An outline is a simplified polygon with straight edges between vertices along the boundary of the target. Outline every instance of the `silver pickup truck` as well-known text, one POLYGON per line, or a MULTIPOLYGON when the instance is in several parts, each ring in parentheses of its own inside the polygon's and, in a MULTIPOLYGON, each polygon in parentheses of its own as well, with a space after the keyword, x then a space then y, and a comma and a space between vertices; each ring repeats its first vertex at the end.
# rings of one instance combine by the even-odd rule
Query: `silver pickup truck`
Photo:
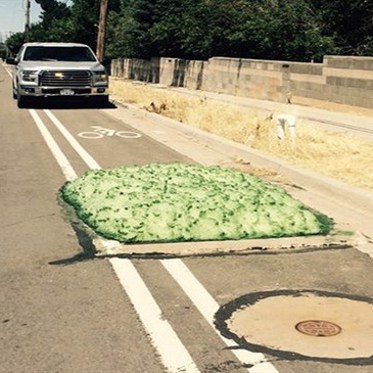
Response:
POLYGON ((6 63, 15 65, 13 76, 13 97, 17 99, 18 107, 25 107, 31 97, 72 97, 76 98, 93 97, 98 104, 103 105, 107 103, 109 98, 108 91, 108 77, 104 67, 98 60, 93 52, 87 45, 75 43, 24 43, 15 58, 8 58, 6 63))

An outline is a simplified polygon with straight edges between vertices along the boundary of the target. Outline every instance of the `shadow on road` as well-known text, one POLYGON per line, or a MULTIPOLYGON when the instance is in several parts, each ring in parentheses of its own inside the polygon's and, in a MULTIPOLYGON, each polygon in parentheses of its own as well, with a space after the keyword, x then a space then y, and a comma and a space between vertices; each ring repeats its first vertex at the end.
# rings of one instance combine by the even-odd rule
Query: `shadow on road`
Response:
POLYGON ((91 98, 76 98, 78 97, 70 98, 64 98, 64 99, 52 97, 40 99, 34 98, 30 98, 25 106, 26 109, 104 109, 114 109, 118 107, 111 102, 103 102, 102 100, 91 98))
POLYGON ((95 251, 96 249, 89 235, 82 229, 78 223, 72 223, 71 225, 77 237, 79 244, 83 250, 83 251, 71 257, 67 258, 60 259, 52 261, 47 264, 54 265, 60 265, 62 266, 74 264, 76 263, 95 259, 95 251))

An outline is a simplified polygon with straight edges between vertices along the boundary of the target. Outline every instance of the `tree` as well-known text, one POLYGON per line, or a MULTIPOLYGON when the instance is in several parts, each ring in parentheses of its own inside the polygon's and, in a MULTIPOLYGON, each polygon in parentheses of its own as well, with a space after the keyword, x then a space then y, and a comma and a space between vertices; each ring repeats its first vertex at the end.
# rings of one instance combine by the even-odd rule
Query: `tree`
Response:
POLYGON ((56 0, 35 0, 35 2, 39 4, 42 10, 41 14, 41 18, 42 22, 44 25, 48 25, 52 20, 65 18, 70 16, 70 10, 68 6, 64 3, 60 2, 56 0))
POLYGON ((7 48, 6 44, 5 44, 2 42, 0 42, 0 59, 5 59, 7 56, 7 48))
MULTIPOLYGON (((293 60, 302 61, 321 60, 324 54, 338 54, 369 55, 373 54, 373 2, 368 0, 352 0, 348 2, 340 0, 147 0, 109 0, 109 8, 106 39, 106 54, 110 57, 146 58, 164 56, 188 59, 205 59, 215 56, 221 56, 245 58, 293 60)), ((68 41, 88 43, 94 49, 96 45, 100 0, 72 0, 69 7, 64 0, 36 0, 43 9, 40 22, 31 26, 30 35, 31 40, 48 41, 68 41)), ((13 35, 8 42, 14 50, 18 46, 20 39, 18 35, 13 35)))
POLYGON ((265 37, 269 38, 270 43, 264 53, 271 59, 282 59, 303 61, 316 60, 320 60, 324 54, 336 52, 332 38, 323 35, 321 26, 322 22, 319 16, 313 7, 310 7, 308 2, 303 0, 279 0, 275 1, 270 1, 271 5, 265 8, 265 16, 260 15, 258 17, 266 20, 264 29, 265 37))
POLYGON ((7 38, 6 43, 6 44, 11 55, 15 56, 18 52, 18 51, 24 42, 24 34, 23 32, 13 33, 10 37, 7 38))
POLYGON ((339 49, 339 54, 366 55, 373 55, 373 2, 369 0, 352 0, 348 1, 340 0, 311 0, 312 4, 320 13, 323 24, 323 33, 334 38, 339 49))
POLYGON ((108 40, 107 53, 113 57, 121 55, 127 57, 147 58, 153 56, 153 51, 151 47, 151 42, 149 38, 148 30, 151 28, 155 21, 154 3, 147 0, 129 0, 122 1, 119 11, 115 11, 109 12, 108 19, 108 40))

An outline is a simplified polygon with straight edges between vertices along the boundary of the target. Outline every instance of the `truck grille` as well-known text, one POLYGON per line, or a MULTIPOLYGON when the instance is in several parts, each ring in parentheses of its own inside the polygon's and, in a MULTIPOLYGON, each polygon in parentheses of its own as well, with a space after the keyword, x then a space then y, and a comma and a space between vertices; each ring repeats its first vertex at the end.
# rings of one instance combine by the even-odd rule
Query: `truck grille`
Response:
POLYGON ((44 71, 41 75, 40 80, 42 86, 47 86, 54 87, 52 86, 65 87, 81 87, 90 86, 91 82, 91 75, 89 71, 44 71))

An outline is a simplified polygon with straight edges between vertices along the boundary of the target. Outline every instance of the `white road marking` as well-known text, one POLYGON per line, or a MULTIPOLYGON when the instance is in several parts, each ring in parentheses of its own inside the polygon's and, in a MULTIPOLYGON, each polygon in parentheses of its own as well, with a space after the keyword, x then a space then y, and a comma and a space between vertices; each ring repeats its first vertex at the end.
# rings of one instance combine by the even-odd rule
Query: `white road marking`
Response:
POLYGON ((69 181, 76 179, 77 175, 67 158, 58 145, 39 116, 34 109, 30 109, 29 111, 41 134, 53 155, 60 167, 66 179, 69 181))
POLYGON ((3 63, 3 66, 5 70, 12 79, 12 74, 9 68, 3 63))
MULTIPOLYGON (((113 258, 109 260, 120 282, 130 299, 152 341, 154 347, 160 355, 161 360, 163 364, 167 369, 169 373, 199 373, 198 368, 186 349, 169 323, 163 319, 161 311, 146 285, 141 278, 133 264, 128 260, 113 258)), ((61 168, 67 180, 71 180, 76 179, 77 175, 70 163, 35 110, 29 109, 30 113, 57 162, 61 168)), ((48 116, 90 168, 101 168, 98 164, 81 146, 70 133, 53 114, 46 110, 48 116)))
MULTIPOLYGON (((179 259, 165 259, 160 261, 162 264, 191 300, 206 320, 228 347, 238 347, 235 342, 224 337, 216 330, 214 323, 214 316, 220 306, 196 278, 184 263, 179 259)), ((247 370, 251 373, 278 373, 275 367, 270 363, 265 360, 264 354, 251 352, 243 349, 232 349, 232 351, 243 364, 254 365, 247 370)))
POLYGON ((187 373, 200 372, 196 365, 168 321, 163 318, 162 312, 145 284, 132 263, 127 259, 112 258, 110 261, 119 280, 135 308, 142 322, 154 345, 160 354, 163 365, 167 368, 169 372, 176 373, 183 372, 187 373))
POLYGON ((50 119, 55 125, 61 133, 80 156, 88 166, 89 168, 94 169, 100 169, 101 167, 100 166, 94 159, 80 144, 75 138, 62 124, 55 116, 50 110, 44 110, 44 111, 50 119))
MULTIPOLYGON (((143 323, 145 328, 150 334, 154 346, 161 356, 162 361, 170 371, 170 373, 180 373, 180 366, 187 373, 198 372, 197 367, 180 340, 168 322, 160 322, 162 313, 145 284, 137 272, 133 264, 127 259, 113 258, 109 260, 121 283, 143 323), (176 355, 174 348, 178 351, 176 355)), ((188 296, 210 325, 229 347, 237 347, 236 343, 221 336, 216 329, 213 320, 219 305, 199 282, 180 259, 161 260, 163 265, 188 296)), ((231 349, 241 363, 253 365, 247 370, 251 373, 279 373, 271 363, 265 361, 264 354, 251 352, 247 350, 231 349)), ((44 110, 48 116, 75 150, 90 168, 101 168, 98 164, 53 114, 48 110, 44 110)))
POLYGON ((79 133, 78 136, 83 138, 90 139, 100 139, 104 137, 104 136, 111 137, 116 136, 129 139, 134 139, 139 138, 142 136, 140 133, 129 131, 117 131, 112 129, 108 129, 100 126, 92 126, 90 127, 94 130, 79 133))

